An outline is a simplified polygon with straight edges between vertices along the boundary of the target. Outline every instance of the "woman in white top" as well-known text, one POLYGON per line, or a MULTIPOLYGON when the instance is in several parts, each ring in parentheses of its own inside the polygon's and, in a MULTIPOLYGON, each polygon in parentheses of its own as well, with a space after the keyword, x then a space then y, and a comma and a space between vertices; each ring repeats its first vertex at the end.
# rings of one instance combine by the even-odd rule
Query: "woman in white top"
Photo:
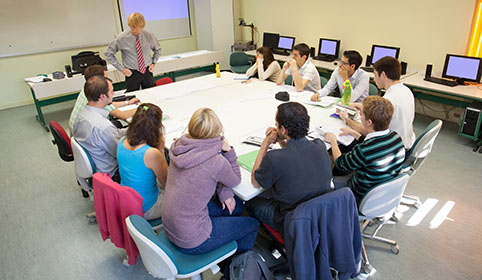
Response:
POLYGON ((268 80, 274 82, 276 82, 277 77, 279 72, 280 72, 281 68, 278 62, 274 58, 272 51, 267 47, 264 46, 257 49, 256 63, 251 67, 247 70, 246 75, 249 76, 253 76, 257 71, 259 80, 268 80))

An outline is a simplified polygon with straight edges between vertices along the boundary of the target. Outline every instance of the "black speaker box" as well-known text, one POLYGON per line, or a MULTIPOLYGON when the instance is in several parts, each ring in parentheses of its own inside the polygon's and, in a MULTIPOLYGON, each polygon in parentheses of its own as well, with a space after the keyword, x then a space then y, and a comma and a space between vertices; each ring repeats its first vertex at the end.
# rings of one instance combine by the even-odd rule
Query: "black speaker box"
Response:
POLYGON ((407 63, 402 61, 401 64, 401 75, 405 75, 407 70, 407 65, 408 65, 407 63))
POLYGON ((371 65, 371 59, 372 61, 371 55, 367 55, 366 61, 365 64, 366 67, 370 67, 371 65))
POLYGON ((316 48, 312 47, 310 49, 310 57, 314 57, 315 55, 315 49, 316 48))
POLYGON ((430 64, 428 64, 426 65, 425 78, 429 78, 431 77, 432 69, 432 65, 430 64))

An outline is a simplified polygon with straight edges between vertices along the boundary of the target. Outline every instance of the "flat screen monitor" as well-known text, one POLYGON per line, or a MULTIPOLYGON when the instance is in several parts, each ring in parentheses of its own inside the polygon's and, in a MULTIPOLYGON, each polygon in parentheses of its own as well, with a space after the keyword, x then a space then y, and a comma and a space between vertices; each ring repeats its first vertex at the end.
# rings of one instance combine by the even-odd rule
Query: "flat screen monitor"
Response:
POLYGON ((277 48, 278 49, 290 51, 292 50, 294 45, 295 39, 294 37, 282 36, 280 36, 277 48))
POLYGON ((390 56, 396 58, 397 60, 399 56, 400 48, 399 47, 395 47, 376 45, 372 45, 371 56, 371 63, 372 65, 381 58, 386 56, 390 56))
POLYGON ((442 77, 455 79, 465 81, 479 82, 481 76, 482 58, 473 57, 457 55, 447 54, 446 57, 442 77))
POLYGON ((319 50, 318 55, 323 56, 330 56, 336 58, 338 58, 339 53, 340 41, 340 40, 321 38, 319 40, 319 50))
POLYGON ((277 48, 278 47, 279 39, 280 38, 279 34, 274 33, 270 33, 264 32, 263 35, 263 46, 265 46, 271 49, 272 50, 277 48))

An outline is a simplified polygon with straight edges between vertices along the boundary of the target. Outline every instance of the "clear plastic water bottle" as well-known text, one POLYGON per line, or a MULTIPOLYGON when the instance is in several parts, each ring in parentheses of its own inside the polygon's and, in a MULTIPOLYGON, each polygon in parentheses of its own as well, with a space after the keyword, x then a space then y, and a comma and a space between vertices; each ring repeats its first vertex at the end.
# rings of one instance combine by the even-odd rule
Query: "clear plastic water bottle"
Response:
POLYGON ((344 91, 342 97, 342 104, 349 105, 350 105, 351 101, 351 88, 352 88, 351 84, 349 80, 346 80, 343 85, 344 89, 344 91))

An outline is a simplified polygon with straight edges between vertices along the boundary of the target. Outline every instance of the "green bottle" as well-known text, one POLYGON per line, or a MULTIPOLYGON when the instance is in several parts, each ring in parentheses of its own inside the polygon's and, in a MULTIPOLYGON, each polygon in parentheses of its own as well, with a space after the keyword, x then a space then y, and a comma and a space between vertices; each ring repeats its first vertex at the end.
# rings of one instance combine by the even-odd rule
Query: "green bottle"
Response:
POLYGON ((349 105, 350 105, 351 101, 351 88, 352 88, 351 84, 349 80, 346 80, 343 85, 344 89, 343 95, 342 98, 342 104, 349 105))

